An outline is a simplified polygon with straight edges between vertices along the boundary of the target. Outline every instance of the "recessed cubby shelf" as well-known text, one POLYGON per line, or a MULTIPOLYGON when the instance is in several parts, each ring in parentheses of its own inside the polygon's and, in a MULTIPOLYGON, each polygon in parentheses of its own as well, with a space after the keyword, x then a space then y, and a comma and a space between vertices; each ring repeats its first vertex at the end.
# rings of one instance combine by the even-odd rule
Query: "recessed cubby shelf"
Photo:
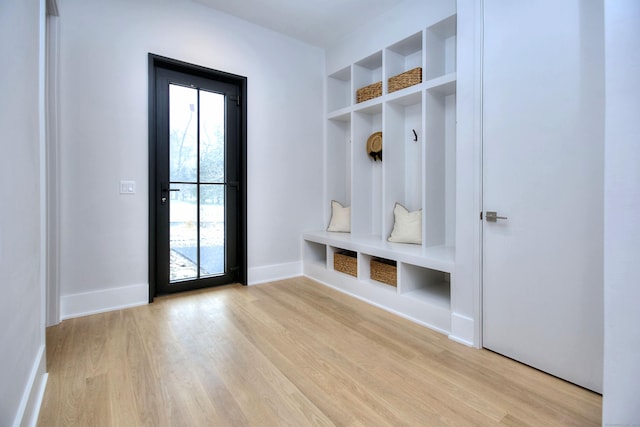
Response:
POLYGON ((418 32, 388 47, 386 51, 385 66, 387 82, 390 78, 418 67, 422 68, 422 32, 418 32))
POLYGON ((327 262, 327 246, 322 244, 311 241, 305 240, 303 248, 305 261, 316 264, 322 266, 326 268, 327 262))
POLYGON ((381 82, 383 78, 382 71, 382 51, 379 51, 357 62, 353 66, 353 70, 354 90, 352 95, 355 103, 355 92, 359 89, 377 82, 381 82))
MULTIPOLYGON (((353 185, 351 199, 352 218, 351 229, 352 233, 368 235, 381 233, 382 183, 382 162, 374 160, 367 154, 366 147, 367 140, 373 133, 382 131, 382 112, 368 111, 366 112, 358 112, 353 114, 353 125, 352 164, 353 168, 352 179, 353 185)), ((383 135, 383 153, 384 151, 384 133, 383 135)))
MULTIPOLYGON (((326 129, 327 135, 326 154, 331 160, 325 181, 329 199, 334 200, 340 203, 344 206, 351 206, 351 122, 340 120, 329 120, 326 129)), ((329 209, 331 205, 327 204, 326 208, 329 209)))
POLYGON ((450 273, 440 271, 412 265, 404 263, 400 265, 402 280, 400 291, 403 296, 410 298, 414 298, 428 302, 449 309, 450 305, 450 273))
POLYGON ((385 117, 385 129, 383 145, 383 153, 385 165, 385 191, 383 235, 388 236, 392 232, 394 221, 394 208, 396 203, 400 203, 412 212, 422 208, 422 177, 423 159, 422 124, 423 120, 421 96, 409 98, 401 98, 402 102, 390 102, 386 104, 385 117), (409 100, 415 101, 410 105, 409 100))
POLYGON ((426 33, 426 79, 430 80, 456 71, 456 44, 457 16, 453 15, 427 28, 426 33))
POLYGON ((351 233, 335 233, 324 231, 313 231, 302 234, 304 274, 328 285, 445 333, 451 331, 451 294, 454 287, 456 196, 456 33, 457 19, 454 13, 418 30, 411 31, 403 37, 328 74, 326 91, 325 194, 326 229, 331 214, 330 203, 332 199, 351 207, 351 233), (394 228, 394 207, 398 202, 411 211, 422 210, 422 244, 389 243, 387 239, 394 228), (395 286, 372 278, 371 261, 381 258, 395 265, 395 286), (341 251, 353 251, 357 262, 357 275, 344 274, 334 268, 334 254, 341 251), (389 79, 417 68, 422 68, 421 82, 389 91, 389 79), (382 132, 382 161, 372 159, 366 152, 367 139, 375 132, 382 132), (381 95, 357 103, 357 90, 382 81, 381 95))
POLYGON ((327 85, 327 103, 328 111, 335 111, 347 107, 351 105, 351 67, 346 67, 328 76, 327 85))

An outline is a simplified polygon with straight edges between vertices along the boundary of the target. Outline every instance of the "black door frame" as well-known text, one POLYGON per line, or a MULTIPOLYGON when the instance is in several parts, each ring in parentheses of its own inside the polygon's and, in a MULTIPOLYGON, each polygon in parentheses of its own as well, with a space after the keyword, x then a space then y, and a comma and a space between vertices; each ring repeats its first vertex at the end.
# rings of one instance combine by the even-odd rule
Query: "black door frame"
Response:
POLYGON ((148 108, 149 112, 149 233, 149 302, 152 302, 157 293, 157 265, 160 260, 156 259, 156 236, 158 224, 156 222, 157 202, 161 189, 161 184, 157 178, 156 163, 157 158, 156 129, 156 70, 161 69, 166 69, 233 84, 238 86, 240 90, 240 127, 238 136, 240 177, 239 192, 238 250, 238 280, 242 285, 247 285, 247 106, 247 77, 241 76, 216 70, 149 53, 148 58, 149 85, 148 94, 149 104, 148 108))

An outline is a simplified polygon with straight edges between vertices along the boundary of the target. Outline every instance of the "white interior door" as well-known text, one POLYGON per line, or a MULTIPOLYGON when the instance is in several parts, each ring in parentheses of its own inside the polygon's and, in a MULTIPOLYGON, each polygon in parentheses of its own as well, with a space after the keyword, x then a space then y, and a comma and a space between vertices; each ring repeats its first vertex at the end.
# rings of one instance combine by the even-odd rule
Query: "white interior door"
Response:
POLYGON ((602 11, 595 2, 576 0, 538 0, 532 1, 484 0, 483 126, 483 346, 592 390, 602 391, 603 325, 603 160, 604 114, 603 36, 602 11), (488 222, 486 211, 493 211, 506 218, 488 222))

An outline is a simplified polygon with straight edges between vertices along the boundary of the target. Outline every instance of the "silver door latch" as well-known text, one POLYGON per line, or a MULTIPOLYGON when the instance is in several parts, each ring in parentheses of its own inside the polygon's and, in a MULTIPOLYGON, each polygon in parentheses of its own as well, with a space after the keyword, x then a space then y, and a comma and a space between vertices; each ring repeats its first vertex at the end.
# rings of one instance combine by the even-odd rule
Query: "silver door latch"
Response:
POLYGON ((505 217, 499 216, 498 217, 497 212, 491 211, 487 211, 486 214, 486 221, 489 222, 497 222, 498 218, 499 219, 505 220, 509 218, 505 217))

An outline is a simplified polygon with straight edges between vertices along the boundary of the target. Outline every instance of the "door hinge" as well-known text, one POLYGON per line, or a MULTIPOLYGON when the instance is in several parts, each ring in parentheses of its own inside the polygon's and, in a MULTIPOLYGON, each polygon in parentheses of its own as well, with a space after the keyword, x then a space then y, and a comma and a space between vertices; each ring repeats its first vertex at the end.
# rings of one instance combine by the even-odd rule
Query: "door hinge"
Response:
POLYGON ((233 102, 235 102, 237 107, 240 107, 241 105, 241 99, 240 95, 236 95, 238 96, 229 96, 229 99, 233 102))
POLYGON ((481 210, 480 215, 480 220, 484 219, 483 218, 483 213, 481 210))

